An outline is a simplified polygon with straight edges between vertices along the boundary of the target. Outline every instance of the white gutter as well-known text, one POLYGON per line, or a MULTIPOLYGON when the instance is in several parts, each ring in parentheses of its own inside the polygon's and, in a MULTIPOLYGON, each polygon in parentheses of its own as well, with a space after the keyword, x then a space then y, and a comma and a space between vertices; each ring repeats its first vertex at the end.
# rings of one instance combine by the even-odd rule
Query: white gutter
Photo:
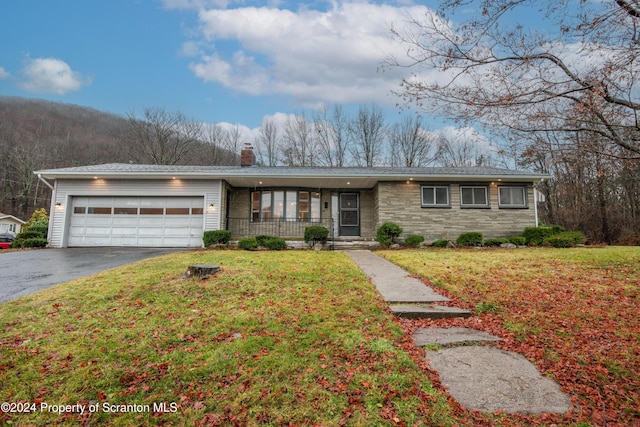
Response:
POLYGON ((41 174, 37 174, 38 179, 44 183, 46 185, 53 191, 54 189, 54 187, 47 181, 43 178, 41 174))

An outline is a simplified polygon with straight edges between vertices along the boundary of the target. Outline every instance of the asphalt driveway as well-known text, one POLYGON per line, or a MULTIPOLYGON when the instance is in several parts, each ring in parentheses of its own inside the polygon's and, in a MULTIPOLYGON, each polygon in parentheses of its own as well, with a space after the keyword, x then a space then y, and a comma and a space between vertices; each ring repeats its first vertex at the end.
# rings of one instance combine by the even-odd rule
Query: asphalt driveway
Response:
POLYGON ((78 278, 98 273, 105 270, 136 261, 183 250, 181 249, 130 248, 67 248, 65 249, 46 249, 0 253, 0 303, 78 278))

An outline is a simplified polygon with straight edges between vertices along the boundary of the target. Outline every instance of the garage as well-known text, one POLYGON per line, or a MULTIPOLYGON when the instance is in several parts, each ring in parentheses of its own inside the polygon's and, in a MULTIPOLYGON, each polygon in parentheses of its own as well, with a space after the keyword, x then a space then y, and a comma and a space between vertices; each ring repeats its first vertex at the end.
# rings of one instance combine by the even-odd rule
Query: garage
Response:
POLYGON ((202 243, 203 228, 204 196, 181 197, 177 196, 159 197, 146 196, 142 197, 121 196, 111 197, 97 197, 77 196, 71 198, 71 208, 68 232, 68 247, 110 246, 165 247, 200 247, 202 243))

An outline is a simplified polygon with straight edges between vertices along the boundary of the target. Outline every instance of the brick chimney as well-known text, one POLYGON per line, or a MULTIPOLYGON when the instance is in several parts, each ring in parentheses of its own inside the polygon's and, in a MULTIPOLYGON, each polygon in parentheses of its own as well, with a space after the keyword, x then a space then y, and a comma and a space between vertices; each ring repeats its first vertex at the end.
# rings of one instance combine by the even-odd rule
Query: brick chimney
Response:
POLYGON ((256 163, 256 157, 253 151, 253 147, 249 144, 245 144, 244 148, 241 152, 240 163, 241 167, 250 167, 255 165, 256 163))

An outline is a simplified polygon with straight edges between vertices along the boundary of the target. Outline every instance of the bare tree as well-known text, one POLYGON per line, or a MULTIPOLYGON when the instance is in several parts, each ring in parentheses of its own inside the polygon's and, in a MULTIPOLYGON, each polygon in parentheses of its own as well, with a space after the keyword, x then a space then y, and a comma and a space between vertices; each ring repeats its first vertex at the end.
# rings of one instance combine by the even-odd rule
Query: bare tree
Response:
POLYGON ((611 146, 623 147, 622 152, 605 147, 604 155, 614 151, 627 157, 637 157, 640 153, 640 87, 638 83, 640 76, 640 3, 636 0, 605 0, 596 2, 565 0, 443 0, 439 14, 409 17, 406 27, 397 26, 391 30, 406 47, 407 58, 390 58, 386 65, 407 67, 412 74, 404 79, 398 93, 421 108, 464 121, 479 121, 492 128, 507 128, 535 140, 534 132, 552 131, 598 135, 611 146), (547 22, 545 29, 527 28, 521 24, 522 19, 512 19, 515 13, 542 14, 529 22, 547 22), (454 19, 462 7, 478 10, 473 17, 456 25, 454 19), (433 71, 441 72, 435 79, 433 71))
POLYGON ((371 167, 379 165, 383 161, 382 157, 386 134, 384 119, 381 109, 374 104, 367 106, 360 106, 356 117, 351 120, 349 127, 349 132, 352 143, 350 147, 351 154, 355 162, 359 166, 371 167))
POLYGON ((315 166, 317 157, 316 146, 316 140, 313 131, 313 126, 307 119, 303 111, 302 113, 288 117, 284 131, 283 142, 281 148, 283 159, 283 163, 288 166, 315 166))
POLYGON ((463 133, 453 136, 448 136, 441 132, 438 138, 438 147, 436 155, 437 163, 442 166, 449 167, 489 166, 493 164, 492 156, 488 150, 480 148, 478 141, 479 135, 471 135, 463 133))
POLYGON ((423 128, 421 116, 406 116, 402 121, 393 125, 389 133, 389 143, 390 159, 391 166, 410 167, 422 167, 427 166, 434 162, 436 157, 437 151, 436 137, 434 133, 428 132, 423 128))
POLYGON ((256 151, 259 163, 266 166, 276 166, 278 162, 279 143, 278 136, 278 129, 275 120, 271 118, 265 118, 262 123, 259 135, 256 139, 256 151))
POLYGON ((154 164, 168 165, 177 164, 186 159, 193 150, 198 147, 202 133, 202 125, 179 112, 169 112, 163 109, 154 107, 145 107, 142 113, 142 117, 138 118, 132 113, 128 115, 127 127, 122 137, 129 146, 130 154, 135 161, 142 162, 150 162, 154 164))
POLYGON ((560 139, 557 133, 549 132, 544 136, 540 133, 537 140, 523 153, 522 162, 523 166, 532 166, 553 176, 553 179, 542 182, 538 187, 545 197, 545 202, 540 212, 543 221, 550 224, 558 224, 572 230, 582 230, 592 242, 617 242, 640 243, 640 187, 638 178, 640 171, 640 161, 602 155, 607 141, 597 135, 587 139, 583 133, 565 134, 560 139))
POLYGON ((221 126, 217 124, 203 126, 203 130, 204 134, 202 138, 203 142, 204 160, 205 164, 212 165, 233 165, 238 163, 239 150, 233 151, 233 147, 230 147, 230 141, 229 132, 221 126))
POLYGON ((347 165, 347 151, 349 144, 349 137, 348 133, 349 125, 349 121, 343 110, 342 105, 334 104, 330 111, 325 107, 319 113, 314 116, 314 125, 317 136, 320 162, 331 167, 342 167, 347 165))
POLYGON ((243 131, 239 124, 237 124, 227 131, 227 136, 226 140, 225 147, 229 152, 233 153, 238 157, 245 142, 243 138, 243 131))

